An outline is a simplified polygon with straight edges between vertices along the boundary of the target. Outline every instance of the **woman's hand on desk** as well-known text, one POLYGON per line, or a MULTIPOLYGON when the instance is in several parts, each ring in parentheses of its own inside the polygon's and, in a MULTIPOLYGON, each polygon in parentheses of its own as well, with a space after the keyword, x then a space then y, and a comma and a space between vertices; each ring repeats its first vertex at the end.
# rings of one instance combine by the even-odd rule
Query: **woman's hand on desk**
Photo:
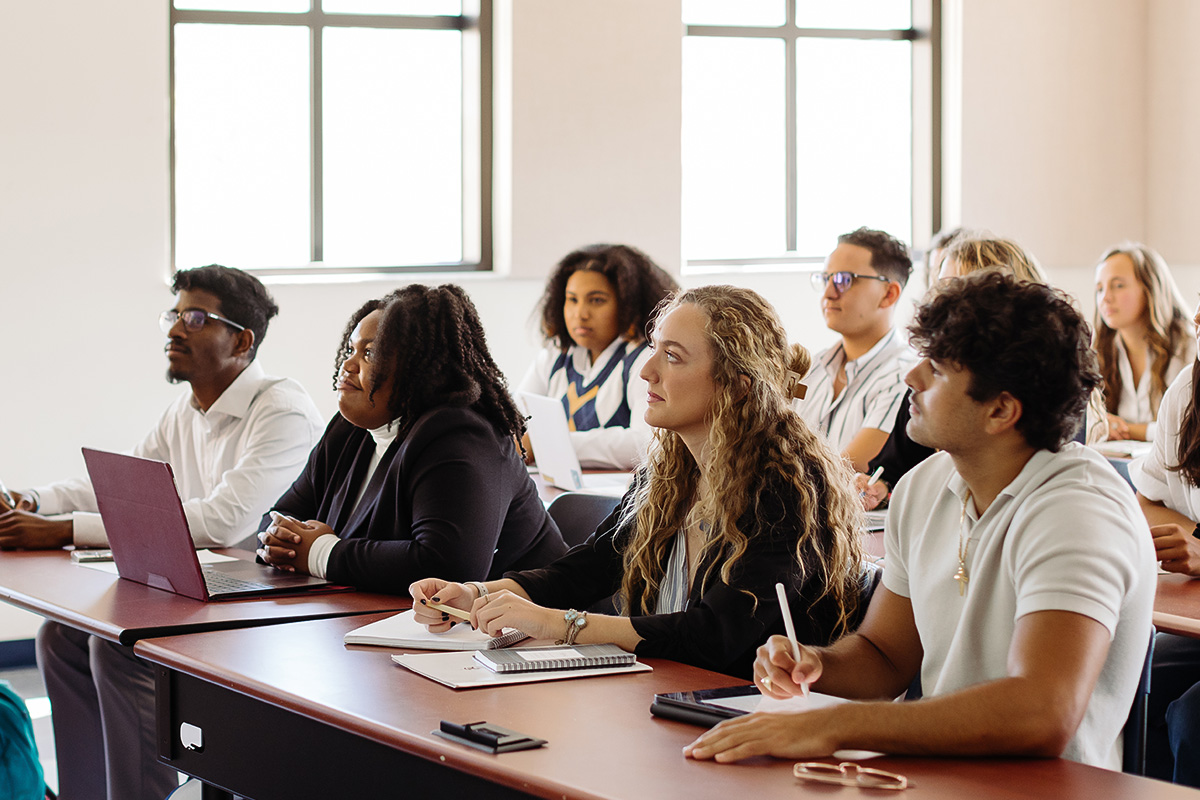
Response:
POLYGON ((562 639, 566 625, 563 611, 542 607, 525 598, 506 590, 491 592, 487 597, 475 603, 472 608, 472 625, 491 636, 499 636, 505 628, 515 628, 535 639, 562 639))
POLYGON ((316 519, 304 522, 271 511, 272 523, 258 536, 263 546, 255 552, 269 565, 285 571, 305 574, 309 574, 308 555, 313 542, 320 536, 334 533, 333 529, 316 519))
POLYGON ((1156 558, 1161 561, 1164 570, 1200 578, 1200 541, 1193 537, 1191 531, 1178 524, 1168 523, 1150 527, 1156 552, 1156 558))

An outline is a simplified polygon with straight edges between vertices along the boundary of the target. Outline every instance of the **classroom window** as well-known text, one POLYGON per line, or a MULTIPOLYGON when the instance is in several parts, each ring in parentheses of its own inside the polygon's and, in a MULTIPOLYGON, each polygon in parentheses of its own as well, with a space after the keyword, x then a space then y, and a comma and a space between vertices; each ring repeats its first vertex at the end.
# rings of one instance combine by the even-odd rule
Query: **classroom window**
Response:
POLYGON ((175 0, 172 12, 172 247, 176 269, 217 262, 267 275, 490 268, 490 0, 175 0))
POLYGON ((937 58, 928 52, 937 46, 936 2, 883 0, 745 0, 684 0, 683 85, 683 252, 690 268, 820 263, 840 234, 863 225, 883 229, 911 243, 937 228, 938 217, 935 91, 937 58))

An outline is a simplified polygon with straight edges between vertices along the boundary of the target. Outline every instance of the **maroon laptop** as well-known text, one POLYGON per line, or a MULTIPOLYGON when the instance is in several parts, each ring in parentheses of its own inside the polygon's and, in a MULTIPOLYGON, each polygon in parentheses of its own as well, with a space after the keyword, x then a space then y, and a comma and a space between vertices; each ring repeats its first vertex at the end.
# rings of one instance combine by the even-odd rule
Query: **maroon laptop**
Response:
POLYGON ((83 453, 119 577, 203 601, 249 598, 267 595, 343 589, 321 579, 282 572, 252 561, 241 560, 200 565, 170 465, 163 462, 121 454, 83 448, 83 453))

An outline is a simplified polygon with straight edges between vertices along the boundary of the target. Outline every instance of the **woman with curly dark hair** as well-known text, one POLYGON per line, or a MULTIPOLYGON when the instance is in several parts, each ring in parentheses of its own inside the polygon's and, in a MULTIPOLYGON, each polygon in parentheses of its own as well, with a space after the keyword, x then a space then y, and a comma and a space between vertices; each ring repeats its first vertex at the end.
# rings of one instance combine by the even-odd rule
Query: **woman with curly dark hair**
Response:
POLYGON ((532 636, 584 643, 612 642, 641 656, 667 658, 749 679, 757 643, 785 629, 775 586, 783 582, 801 642, 830 642, 854 626, 861 586, 861 512, 850 489, 851 471, 838 454, 791 409, 793 382, 812 365, 807 350, 790 344, 775 310, 757 293, 732 286, 708 286, 681 292, 660 310, 654 327, 652 356, 641 372, 651 394, 647 420, 656 429, 646 463, 620 505, 587 541, 545 568, 509 572, 502 580, 483 583, 448 582, 444 576, 422 580, 410 587, 417 619, 437 631, 449 627, 448 620, 424 603, 429 599, 471 612, 471 623, 489 633, 511 625, 532 636), (582 610, 616 592, 620 616, 590 614, 582 610))
POLYGON ((403 594, 412 581, 433 571, 447 571, 461 580, 494 578, 511 569, 542 566, 565 552, 566 546, 539 498, 514 442, 524 433, 524 423, 489 352, 477 311, 461 287, 450 285, 431 287, 415 284, 363 305, 348 321, 336 358, 334 381, 339 407, 302 473, 263 520, 259 554, 269 565, 375 591, 403 594))
POLYGON ((548 282, 540 304, 541 328, 549 346, 541 352, 517 388, 522 391, 561 399, 568 419, 572 442, 583 467, 631 469, 643 458, 651 431, 642 418, 647 407, 645 385, 637 376, 649 356, 646 346, 647 329, 654 307, 678 286, 672 278, 640 250, 624 245, 596 244, 576 250, 560 261, 548 282))

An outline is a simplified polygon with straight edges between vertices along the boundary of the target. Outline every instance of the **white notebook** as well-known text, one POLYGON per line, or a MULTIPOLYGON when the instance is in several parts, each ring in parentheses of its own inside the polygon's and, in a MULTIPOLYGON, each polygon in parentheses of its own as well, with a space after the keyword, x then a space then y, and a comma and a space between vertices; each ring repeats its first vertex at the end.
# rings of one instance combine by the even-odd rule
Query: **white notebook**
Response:
POLYGON ((648 664, 636 662, 629 666, 592 668, 536 672, 498 673, 492 672, 476 661, 472 652, 446 652, 448 653, 398 654, 392 656, 392 660, 401 666, 418 674, 454 689, 466 689, 513 684, 653 671, 648 664))
POLYGON ((412 611, 408 610, 350 631, 344 635, 344 643, 418 649, 467 651, 503 648, 527 638, 525 634, 514 629, 507 629, 500 637, 492 637, 474 629, 464 623, 457 624, 445 633, 432 633, 423 625, 416 622, 412 611))

